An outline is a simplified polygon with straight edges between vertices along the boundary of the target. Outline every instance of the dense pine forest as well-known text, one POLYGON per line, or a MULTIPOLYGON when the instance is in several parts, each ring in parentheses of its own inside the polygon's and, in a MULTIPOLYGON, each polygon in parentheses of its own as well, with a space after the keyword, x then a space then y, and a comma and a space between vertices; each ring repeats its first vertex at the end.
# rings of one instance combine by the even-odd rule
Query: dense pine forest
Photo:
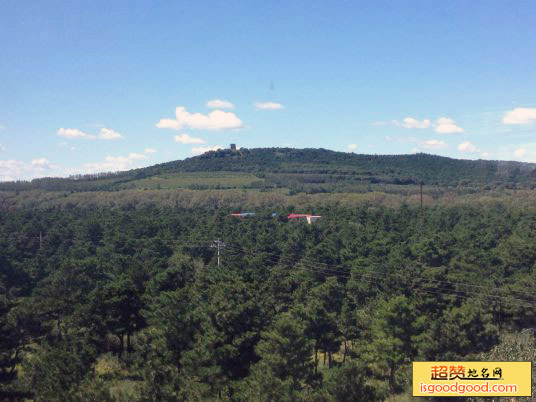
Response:
MULTIPOLYGON (((232 180, 232 196, 217 188, 120 189, 38 188, 35 183, 4 183, 0 208, 0 400, 69 401, 346 401, 407 400, 411 394, 411 361, 423 360, 536 360, 534 334, 536 311, 536 211, 532 187, 536 179, 529 164, 517 164, 499 176, 492 162, 458 161, 426 156, 391 157, 400 170, 391 171, 388 185, 369 190, 370 180, 356 193, 354 185, 364 173, 353 155, 322 159, 323 150, 295 159, 300 168, 309 163, 307 174, 326 179, 323 183, 285 181, 281 165, 259 156, 236 165, 229 161, 243 156, 224 151, 145 170, 93 178, 54 179, 57 183, 113 181, 114 186, 159 175, 161 180, 195 184, 191 172, 213 172, 203 180, 232 180), (409 163, 413 161, 459 165, 459 174, 409 163), (305 212, 322 215, 314 224, 286 219, 288 214, 305 212), (242 219, 229 215, 243 206, 257 215, 242 219), (422 208, 418 199, 418 183, 427 179, 422 208), (306 191, 307 184, 326 185, 323 191, 306 191), (240 172, 241 178, 218 175, 214 172, 240 172), (466 164, 482 165, 482 170, 465 170, 466 164), (446 187, 454 186, 458 198, 451 198, 446 187), (271 188, 258 188, 268 176, 271 188)), ((379 157, 368 158, 374 178, 394 167, 379 157)))

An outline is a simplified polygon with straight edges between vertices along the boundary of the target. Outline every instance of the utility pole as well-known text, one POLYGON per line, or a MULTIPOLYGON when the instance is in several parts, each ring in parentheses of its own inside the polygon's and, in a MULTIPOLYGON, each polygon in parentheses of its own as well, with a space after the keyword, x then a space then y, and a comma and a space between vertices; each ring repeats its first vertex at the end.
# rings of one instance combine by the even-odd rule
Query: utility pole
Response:
POLYGON ((420 184, 420 208, 422 212, 423 204, 423 181, 421 181, 420 184))
POLYGON ((218 240, 215 240, 213 245, 210 247, 217 248, 217 263, 218 269, 220 266, 220 249, 224 247, 225 245, 220 239, 216 239, 218 240))

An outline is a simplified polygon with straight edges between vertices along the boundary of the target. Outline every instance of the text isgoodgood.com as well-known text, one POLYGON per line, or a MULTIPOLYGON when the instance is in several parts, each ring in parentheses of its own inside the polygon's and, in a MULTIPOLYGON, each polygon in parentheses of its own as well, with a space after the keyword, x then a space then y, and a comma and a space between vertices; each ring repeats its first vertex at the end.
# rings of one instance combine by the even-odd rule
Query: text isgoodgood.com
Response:
POLYGON ((490 382, 486 382, 481 384, 461 384, 458 382, 451 384, 426 384, 420 381, 420 392, 431 394, 448 393, 455 393, 459 394, 474 393, 490 394, 499 393, 503 394, 506 393, 516 393, 518 389, 517 385, 513 384, 490 384, 490 382))

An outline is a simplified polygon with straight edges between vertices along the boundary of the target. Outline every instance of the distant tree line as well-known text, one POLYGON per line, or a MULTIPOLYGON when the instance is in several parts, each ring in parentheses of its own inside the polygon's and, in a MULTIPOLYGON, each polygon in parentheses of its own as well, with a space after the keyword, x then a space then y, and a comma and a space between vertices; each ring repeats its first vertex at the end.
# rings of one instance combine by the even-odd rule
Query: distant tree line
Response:
POLYGON ((421 182, 431 186, 465 187, 483 189, 509 188, 532 189, 536 188, 536 165, 531 163, 479 160, 461 160, 425 154, 399 155, 362 155, 318 149, 262 148, 260 149, 241 149, 237 152, 226 150, 211 151, 199 156, 123 172, 73 176, 69 178, 51 178, 35 179, 30 182, 24 181, 0 183, 0 191, 21 191, 38 189, 52 191, 111 191, 127 188, 137 180, 171 173, 190 172, 247 172, 266 179, 264 185, 255 183, 245 188, 271 188, 275 186, 289 189, 295 192, 363 192, 363 185, 374 184, 415 185, 421 182))

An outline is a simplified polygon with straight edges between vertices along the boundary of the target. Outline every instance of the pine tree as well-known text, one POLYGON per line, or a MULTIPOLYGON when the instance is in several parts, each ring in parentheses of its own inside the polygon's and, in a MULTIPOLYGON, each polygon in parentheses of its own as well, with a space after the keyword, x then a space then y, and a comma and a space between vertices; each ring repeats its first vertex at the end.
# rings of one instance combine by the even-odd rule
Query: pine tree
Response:
POLYGON ((282 313, 275 322, 272 329, 262 333, 262 339, 258 344, 256 350, 261 360, 252 367, 251 375, 248 379, 245 394, 252 400, 294 400, 303 389, 311 384, 314 377, 313 369, 314 365, 311 358, 312 354, 312 344, 305 334, 305 325, 289 313, 282 313))

